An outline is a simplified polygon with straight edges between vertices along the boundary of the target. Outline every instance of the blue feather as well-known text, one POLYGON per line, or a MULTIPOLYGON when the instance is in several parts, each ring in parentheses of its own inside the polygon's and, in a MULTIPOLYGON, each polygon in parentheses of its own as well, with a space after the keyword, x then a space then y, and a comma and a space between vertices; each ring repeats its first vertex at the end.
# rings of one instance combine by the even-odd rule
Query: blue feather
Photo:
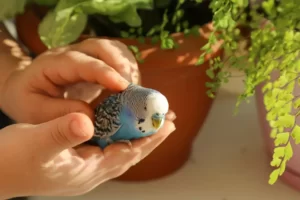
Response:
MULTIPOLYGON (((146 103, 148 96, 158 92, 154 90, 131 84, 126 90, 120 93, 116 94, 110 96, 101 103, 95 110, 95 132, 94 136, 89 143, 96 144, 102 148, 104 148, 110 144, 115 142, 122 141, 128 141, 148 136, 155 133, 152 129, 147 132, 140 127, 138 128, 136 127, 136 123, 141 124, 145 121, 145 112, 147 112, 146 103)), ((168 112, 166 110, 162 112, 168 112)))

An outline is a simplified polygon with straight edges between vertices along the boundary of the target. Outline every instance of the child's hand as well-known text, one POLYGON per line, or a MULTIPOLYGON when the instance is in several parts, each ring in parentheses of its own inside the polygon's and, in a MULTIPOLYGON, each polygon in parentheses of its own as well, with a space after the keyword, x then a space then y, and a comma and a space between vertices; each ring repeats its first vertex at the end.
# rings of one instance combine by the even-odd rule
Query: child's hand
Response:
MULTIPOLYGON (((91 190, 100 184, 110 179, 117 177, 146 156, 168 136, 175 129, 174 125, 171 121, 167 120, 163 127, 158 133, 146 138, 138 140, 132 142, 132 150, 128 145, 121 143, 112 144, 103 151, 98 147, 94 146, 83 145, 73 148, 73 147, 86 141, 92 137, 93 133, 93 125, 91 121, 85 114, 73 113, 39 125, 21 124, 13 125, 5 128, 0 131, 0 153, 1 157, 0 162, 0 198, 6 199, 16 196, 35 196, 39 195, 46 196, 71 196, 83 194, 91 190)), ((172 116, 168 118, 172 120, 172 116)))
POLYGON ((93 112, 89 105, 83 101, 67 99, 63 99, 65 90, 69 86, 83 81, 100 84, 106 88, 117 91, 125 89, 129 83, 123 77, 132 82, 136 82, 139 77, 137 65, 133 56, 123 43, 104 39, 89 39, 80 43, 61 48, 50 50, 36 58, 26 69, 15 71, 6 81, 0 94, 0 105, 2 110, 12 118, 18 122, 35 123, 39 123, 47 121, 71 112, 79 112, 86 113, 88 116, 93 117, 93 112))

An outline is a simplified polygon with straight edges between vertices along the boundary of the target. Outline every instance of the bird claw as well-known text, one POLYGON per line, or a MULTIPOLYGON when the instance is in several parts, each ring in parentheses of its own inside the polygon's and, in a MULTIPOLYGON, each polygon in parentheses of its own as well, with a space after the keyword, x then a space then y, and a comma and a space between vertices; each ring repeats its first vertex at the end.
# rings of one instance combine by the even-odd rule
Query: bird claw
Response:
POLYGON ((115 142, 126 143, 130 148, 131 150, 132 148, 132 144, 130 140, 119 140, 115 142))
POLYGON ((106 141, 108 144, 119 143, 126 143, 130 148, 131 150, 132 148, 132 144, 130 140, 121 140, 113 141, 112 139, 108 138, 107 137, 106 141))

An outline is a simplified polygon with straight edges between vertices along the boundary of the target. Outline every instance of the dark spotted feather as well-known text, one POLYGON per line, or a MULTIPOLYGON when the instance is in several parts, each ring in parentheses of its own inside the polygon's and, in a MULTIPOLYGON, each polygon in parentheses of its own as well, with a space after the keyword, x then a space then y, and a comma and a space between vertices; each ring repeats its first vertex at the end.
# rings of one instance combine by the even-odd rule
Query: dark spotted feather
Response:
POLYGON ((122 107, 121 103, 119 102, 121 101, 120 97, 120 93, 109 96, 107 99, 106 99, 100 104, 98 106, 95 110, 95 126, 94 137, 98 137, 102 139, 108 138, 109 137, 116 133, 119 128, 120 128, 121 124, 119 117, 122 107))

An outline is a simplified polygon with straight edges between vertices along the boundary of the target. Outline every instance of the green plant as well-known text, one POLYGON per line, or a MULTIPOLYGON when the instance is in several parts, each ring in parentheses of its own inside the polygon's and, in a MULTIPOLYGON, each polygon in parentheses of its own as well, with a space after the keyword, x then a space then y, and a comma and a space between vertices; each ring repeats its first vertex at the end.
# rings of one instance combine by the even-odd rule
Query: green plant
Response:
MULTIPOLYGON (((222 83, 226 83, 231 75, 225 68, 225 64, 244 73, 245 77, 245 90, 238 98, 236 108, 243 101, 254 95, 256 86, 263 84, 264 102, 268 113, 267 119, 272 129, 271 136, 276 146, 271 164, 275 168, 270 176, 269 183, 274 184, 278 178, 285 170, 286 164, 293 154, 293 150, 290 143, 290 139, 294 140, 296 144, 300 144, 300 128, 295 122, 300 113, 300 97, 293 95, 294 86, 300 85, 299 73, 300 69, 298 57, 300 49, 300 35, 298 31, 300 27, 299 5, 300 0, 287 0, 283 1, 271 0, 262 0, 260 4, 249 5, 250 0, 210 0, 209 4, 213 14, 212 20, 214 27, 207 44, 200 48, 202 53, 199 57, 197 65, 201 65, 206 55, 212 52, 212 47, 217 41, 222 40, 222 48, 231 55, 225 61, 218 57, 210 60, 210 68, 205 72, 213 81, 206 83, 208 88, 207 95, 213 98, 215 93, 222 83), (250 44, 246 55, 239 55, 238 42, 243 39, 249 40, 250 44), (241 32, 240 25, 251 27, 251 32, 245 37, 241 32), (275 71, 279 73, 277 81, 271 81, 270 74, 275 71), (292 131, 287 131, 288 127, 292 131)), ((171 0, 73 0, 11 0, 10 6, 4 2, 0 2, 0 19, 12 17, 18 13, 22 13, 25 5, 33 2, 42 5, 46 5, 54 7, 42 21, 39 27, 39 33, 42 40, 49 48, 65 45, 75 41, 86 27, 90 16, 96 15, 109 24, 107 27, 125 22, 126 26, 121 26, 116 32, 122 37, 138 39, 142 43, 146 37, 150 37, 153 43, 159 42, 162 49, 175 49, 180 47, 172 38, 171 33, 182 32, 187 36, 192 34, 199 35, 199 24, 190 24, 190 21, 185 19, 186 14, 183 6, 191 2, 198 4, 206 0, 178 0, 175 7, 170 6, 171 0), (143 10, 151 10, 164 11, 159 23, 147 27, 140 16, 143 10), (153 9, 153 1, 157 3, 153 9)), ((141 63, 139 50, 136 46, 129 46, 141 63)))
MULTIPOLYGON (((271 164, 275 168, 270 175, 269 183, 273 185, 285 170, 286 165, 293 155, 293 150, 291 146, 290 139, 294 140, 296 144, 300 144, 300 128, 296 123, 296 119, 300 113, 300 100, 298 96, 294 96, 293 92, 295 85, 299 85, 300 62, 298 58, 300 50, 300 34, 298 31, 300 19, 299 13, 300 9, 298 6, 299 1, 295 0, 288 0, 282 1, 268 0, 262 1, 261 6, 253 5, 250 14, 252 20, 248 23, 252 30, 249 39, 251 43, 247 56, 248 65, 243 64, 245 56, 237 56, 238 51, 237 44, 241 38, 240 31, 237 27, 241 24, 245 24, 247 16, 245 10, 249 5, 249 0, 212 0, 210 4, 214 14, 213 21, 215 32, 219 33, 217 36, 212 34, 208 43, 202 49, 207 51, 200 57, 200 61, 206 53, 210 53, 210 49, 213 43, 221 38, 224 42, 223 46, 231 55, 227 61, 230 67, 235 68, 245 73, 245 87, 244 91, 238 98, 237 107, 244 100, 246 100, 255 93, 255 88, 260 84, 264 83, 263 91, 264 95, 264 102, 267 113, 267 119, 272 129, 270 136, 274 139, 275 147, 271 164), (277 81, 271 81, 271 72, 275 71, 279 73, 277 81), (259 12, 260 8, 264 13, 259 12)), ((227 81, 230 73, 222 71, 215 73, 215 69, 220 69, 224 68, 224 62, 217 58, 211 62, 212 64, 207 73, 215 81, 207 85, 210 89, 209 95, 219 87, 222 83, 227 81)))

